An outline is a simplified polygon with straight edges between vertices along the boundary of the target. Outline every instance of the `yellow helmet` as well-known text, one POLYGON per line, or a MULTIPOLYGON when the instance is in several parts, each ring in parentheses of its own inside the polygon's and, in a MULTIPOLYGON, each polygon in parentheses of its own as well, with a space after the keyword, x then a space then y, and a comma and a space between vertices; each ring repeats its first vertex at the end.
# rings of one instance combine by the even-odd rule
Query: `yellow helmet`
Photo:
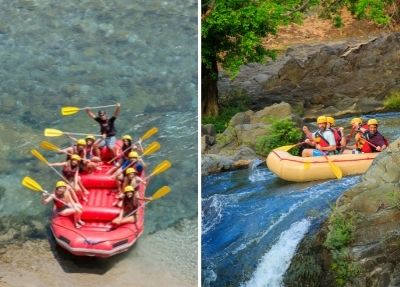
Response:
POLYGON ((371 125, 378 125, 378 121, 375 119, 372 119, 368 120, 368 124, 367 122, 368 126, 371 125))
POLYGON ((354 124, 362 124, 362 119, 360 118, 353 118, 351 121, 352 126, 354 124))
POLYGON ((91 140, 95 141, 96 139, 97 138, 93 135, 90 135, 86 136, 85 140, 91 140))
POLYGON ((67 184, 63 181, 57 181, 56 186, 56 188, 63 187, 67 187, 67 184))
POLYGON ((81 157, 77 154, 73 154, 71 157, 71 160, 74 160, 81 161, 81 157))
POLYGON ((124 192, 133 192, 134 190, 133 186, 129 185, 125 187, 124 192))
POLYGON ((129 135, 124 135, 122 138, 122 140, 128 140, 132 141, 132 137, 129 135))
POLYGON ((335 119, 332 117, 328 117, 330 116, 326 117, 327 123, 330 123, 331 125, 335 125, 335 119))
POLYGON ((326 116, 319 116, 317 119, 317 124, 326 123, 327 123, 327 120, 326 116))
POLYGON ((136 151, 132 151, 128 154, 128 158, 138 158, 139 155, 138 154, 136 151))
POLYGON ((133 173, 137 173, 136 169, 135 169, 131 167, 129 168, 125 171, 126 175, 133 173))
POLYGON ((79 139, 78 141, 77 139, 76 145, 79 145, 86 146, 86 141, 83 139, 79 139))

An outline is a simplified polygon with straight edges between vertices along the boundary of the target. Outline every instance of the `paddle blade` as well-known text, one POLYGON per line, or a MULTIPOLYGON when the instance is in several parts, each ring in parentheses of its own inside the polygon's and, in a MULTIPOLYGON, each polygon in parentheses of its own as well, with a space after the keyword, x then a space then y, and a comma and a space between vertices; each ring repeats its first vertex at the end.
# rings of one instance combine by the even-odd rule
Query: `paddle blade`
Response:
POLYGON ((36 149, 32 149, 31 151, 32 152, 30 153, 38 159, 46 164, 48 164, 48 162, 44 156, 38 151, 36 149))
POLYGON ((61 149, 52 143, 47 141, 41 141, 40 143, 40 147, 46 150, 54 151, 59 152, 60 150, 61 149))
POLYGON ((291 149, 297 145, 286 145, 288 146, 284 146, 276 148, 276 150, 284 151, 286 152, 290 150, 291 149))
POLYGON ((21 184, 27 188, 35 191, 44 192, 44 190, 39 183, 38 183, 33 179, 31 177, 25 176, 27 177, 24 177, 21 183, 21 184))
POLYGON ((61 109, 61 113, 63 116, 67 116, 72 115, 80 111, 80 108, 78 107, 62 107, 61 109))
POLYGON ((62 136, 64 133, 62 131, 55 129, 48 128, 44 130, 44 136, 49 137, 55 137, 62 136))
POLYGON ((151 200, 155 200, 160 198, 164 196, 170 192, 170 187, 168 186, 164 186, 159 189, 151 196, 151 200))
POLYGON ((153 142, 147 146, 142 155, 143 156, 152 154, 158 150, 160 149, 160 143, 156 142, 153 142))
POLYGON ((342 170, 334 163, 331 160, 327 159, 329 164, 332 171, 336 177, 337 179, 341 179, 343 176, 342 170))
POLYGON ((152 128, 145 133, 140 139, 142 141, 147 139, 154 135, 154 134, 158 132, 158 128, 154 127, 152 128))
POLYGON ((167 170, 171 167, 171 163, 167 160, 165 160, 163 161, 155 167, 151 174, 149 175, 152 176, 153 176, 161 173, 167 170))

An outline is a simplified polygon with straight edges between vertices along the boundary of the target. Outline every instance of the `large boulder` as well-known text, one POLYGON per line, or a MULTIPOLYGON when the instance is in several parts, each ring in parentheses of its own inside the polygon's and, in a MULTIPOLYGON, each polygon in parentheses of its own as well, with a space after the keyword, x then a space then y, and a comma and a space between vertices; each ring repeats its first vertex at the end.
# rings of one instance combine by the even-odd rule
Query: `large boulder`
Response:
POLYGON ((361 42, 348 41, 316 45, 306 45, 289 48, 284 56, 275 61, 264 64, 251 64, 243 66, 238 76, 232 82, 226 75, 221 75, 218 84, 220 96, 223 100, 224 96, 240 91, 245 91, 251 98, 252 110, 260 110, 272 104, 284 101, 301 110, 311 119, 321 114, 329 114, 335 116, 348 114, 374 112, 383 109, 383 100, 392 90, 400 90, 400 65, 394 65, 400 61, 399 47, 400 43, 400 33, 393 33, 381 37, 361 42))

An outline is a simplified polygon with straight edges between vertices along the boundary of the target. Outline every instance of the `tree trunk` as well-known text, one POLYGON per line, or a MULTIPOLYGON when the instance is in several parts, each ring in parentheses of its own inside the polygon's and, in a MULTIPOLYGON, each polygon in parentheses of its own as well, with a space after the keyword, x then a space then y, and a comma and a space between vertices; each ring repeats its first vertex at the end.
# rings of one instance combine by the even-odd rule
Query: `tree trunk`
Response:
POLYGON ((218 101, 218 90, 217 85, 218 73, 218 69, 216 60, 212 62, 212 67, 207 69, 203 63, 202 66, 202 75, 201 79, 202 81, 201 85, 202 89, 201 91, 202 109, 202 116, 214 116, 218 115, 219 110, 218 101))

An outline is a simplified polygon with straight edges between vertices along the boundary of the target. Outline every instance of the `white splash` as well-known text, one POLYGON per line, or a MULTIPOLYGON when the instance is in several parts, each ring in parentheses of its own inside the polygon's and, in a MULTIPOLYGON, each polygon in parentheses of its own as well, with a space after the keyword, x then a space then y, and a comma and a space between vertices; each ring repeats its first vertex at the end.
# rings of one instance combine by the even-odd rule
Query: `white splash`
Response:
POLYGON ((251 279, 241 287, 279 287, 283 286, 282 283, 283 276, 290 264, 292 258, 296 250, 297 246, 307 232, 311 224, 310 220, 304 219, 303 220, 293 223, 288 230, 282 233, 279 239, 265 255, 261 259, 251 279))

